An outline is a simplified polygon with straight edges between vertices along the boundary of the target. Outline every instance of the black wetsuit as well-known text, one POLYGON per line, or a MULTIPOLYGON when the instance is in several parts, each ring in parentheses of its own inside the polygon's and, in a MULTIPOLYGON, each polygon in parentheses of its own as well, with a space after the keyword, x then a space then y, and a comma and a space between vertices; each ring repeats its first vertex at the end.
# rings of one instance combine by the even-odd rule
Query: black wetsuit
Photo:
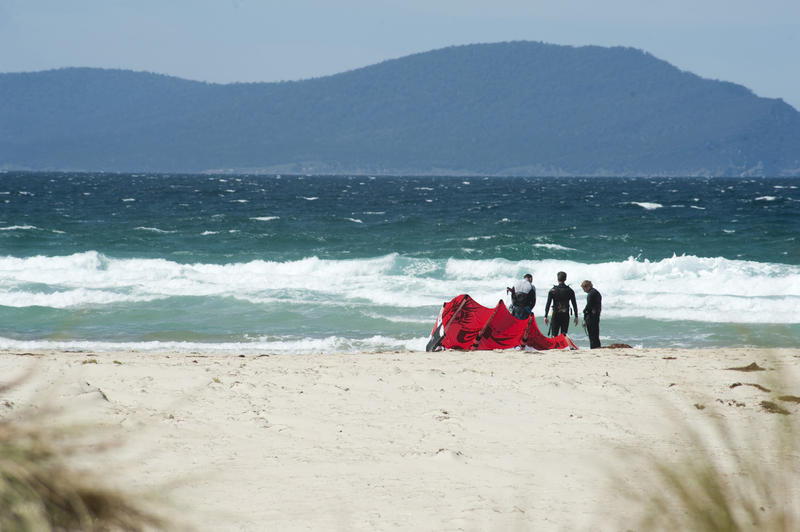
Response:
POLYGON ((548 298, 545 309, 545 316, 547 316, 552 302, 553 306, 553 313, 550 330, 552 336, 556 336, 562 333, 566 334, 568 331, 570 318, 569 305, 571 304, 575 315, 577 315, 577 305, 574 291, 568 286, 562 283, 552 287, 548 294, 548 298))
POLYGON ((592 349, 601 347, 599 336, 599 325, 602 303, 602 296, 595 288, 591 288, 587 294, 587 302, 583 312, 590 343, 590 348, 592 349))
POLYGON ((531 313, 536 301, 536 294, 535 287, 531 284, 531 290, 527 293, 520 293, 514 292, 512 295, 512 303, 511 314, 520 319, 527 319, 531 313))

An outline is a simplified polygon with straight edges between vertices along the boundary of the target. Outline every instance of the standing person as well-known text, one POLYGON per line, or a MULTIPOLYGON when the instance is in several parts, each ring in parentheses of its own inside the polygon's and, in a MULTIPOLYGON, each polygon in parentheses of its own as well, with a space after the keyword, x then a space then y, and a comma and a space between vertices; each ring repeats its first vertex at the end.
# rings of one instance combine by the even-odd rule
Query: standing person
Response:
POLYGON ((551 336, 556 336, 561 333, 567 334, 569 326, 570 310, 569 305, 572 304, 575 326, 578 322, 577 311, 577 305, 574 291, 568 286, 565 283, 567 276, 565 272, 561 271, 556 274, 558 283, 549 291, 545 311, 545 324, 549 324, 548 313, 552 302, 553 306, 552 324, 550 327, 551 336))
POLYGON ((601 347, 599 336, 599 325, 602 303, 602 297, 598 290, 594 288, 592 282, 588 280, 584 280, 581 284, 582 289, 587 293, 587 302, 583 311, 584 321, 590 341, 590 348, 592 349, 601 347))
POLYGON ((519 319, 527 319, 531 313, 536 301, 536 292, 535 287, 532 283, 532 275, 528 273, 512 287, 507 287, 507 292, 511 292, 512 304, 509 310, 513 316, 519 319))

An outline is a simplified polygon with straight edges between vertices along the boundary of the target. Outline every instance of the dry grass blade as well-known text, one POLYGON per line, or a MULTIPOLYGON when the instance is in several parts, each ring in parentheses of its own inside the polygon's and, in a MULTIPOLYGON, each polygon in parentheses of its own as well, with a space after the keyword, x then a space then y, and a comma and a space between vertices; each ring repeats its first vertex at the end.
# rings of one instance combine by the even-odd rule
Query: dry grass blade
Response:
MULTIPOLYGON (((680 447, 673 447, 670 454, 626 449, 624 469, 641 472, 635 477, 624 479, 616 474, 614 484, 622 487, 625 498, 633 504, 629 522, 622 523, 622 529, 640 531, 690 530, 695 531, 800 531, 800 446, 798 442, 800 433, 792 415, 776 415, 754 408, 748 416, 727 416, 711 409, 696 414, 694 424, 675 410, 669 410, 664 413, 673 432, 681 442, 680 447)), ((787 379, 776 378, 767 384, 773 389, 786 388, 787 379)), ((779 413, 790 414, 784 408, 779 413)))
POLYGON ((0 531, 59 530, 106 531, 112 530, 135 531, 166 528, 168 523, 145 504, 145 499, 114 488, 96 472, 83 471, 75 466, 75 459, 102 452, 103 448, 96 445, 87 445, 88 427, 53 424, 58 413, 52 410, 27 410, 0 418, 0 531))

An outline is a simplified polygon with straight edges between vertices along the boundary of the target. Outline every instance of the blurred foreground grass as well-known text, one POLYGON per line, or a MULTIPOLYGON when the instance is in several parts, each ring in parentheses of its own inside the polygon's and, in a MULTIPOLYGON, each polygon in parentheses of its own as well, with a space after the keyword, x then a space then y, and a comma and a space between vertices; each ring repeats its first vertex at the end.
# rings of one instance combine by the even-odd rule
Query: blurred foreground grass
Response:
MULTIPOLYGON (((774 369, 775 364, 767 364, 771 369, 764 377, 766 386, 755 384, 749 385, 776 395, 776 400, 755 402, 747 410, 744 402, 730 401, 717 400, 715 405, 708 408, 695 404, 699 417, 680 415, 676 409, 665 414, 665 422, 683 443, 677 448, 657 450, 629 449, 624 458, 624 470, 644 472, 633 477, 615 474, 614 484, 623 491, 631 509, 618 528, 640 532, 659 531, 731 532, 738 531, 788 532, 800 530, 800 432, 795 409, 769 408, 782 401, 794 402, 795 396, 781 394, 797 385, 797 380, 774 369)), ((733 383, 731 389, 742 383, 733 383)))
POLYGON ((153 501, 141 494, 135 494, 113 487, 112 482, 113 467, 99 458, 107 451, 110 445, 96 442, 98 427, 72 424, 59 421, 59 411, 53 408, 38 408, 26 407, 16 411, 12 402, 2 400, 2 395, 13 385, 0 385, 0 531, 9 532, 57 530, 106 531, 135 531, 170 528, 169 523, 154 510, 153 501), (90 468, 78 467, 77 463, 94 465, 90 468))

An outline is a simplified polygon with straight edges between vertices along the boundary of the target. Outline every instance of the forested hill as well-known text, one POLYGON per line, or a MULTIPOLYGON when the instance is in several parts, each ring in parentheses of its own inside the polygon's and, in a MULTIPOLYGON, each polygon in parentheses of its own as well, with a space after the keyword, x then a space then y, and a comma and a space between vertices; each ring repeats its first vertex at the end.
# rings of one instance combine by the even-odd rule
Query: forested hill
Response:
POLYGON ((312 173, 558 175, 800 175, 800 113, 782 100, 759 98, 742 85, 699 78, 637 49, 563 46, 527 42, 458 46, 422 53, 331 76, 300 81, 219 85, 133 71, 74 68, 32 73, 0 74, 0 169, 195 172, 217 170, 312 173))

